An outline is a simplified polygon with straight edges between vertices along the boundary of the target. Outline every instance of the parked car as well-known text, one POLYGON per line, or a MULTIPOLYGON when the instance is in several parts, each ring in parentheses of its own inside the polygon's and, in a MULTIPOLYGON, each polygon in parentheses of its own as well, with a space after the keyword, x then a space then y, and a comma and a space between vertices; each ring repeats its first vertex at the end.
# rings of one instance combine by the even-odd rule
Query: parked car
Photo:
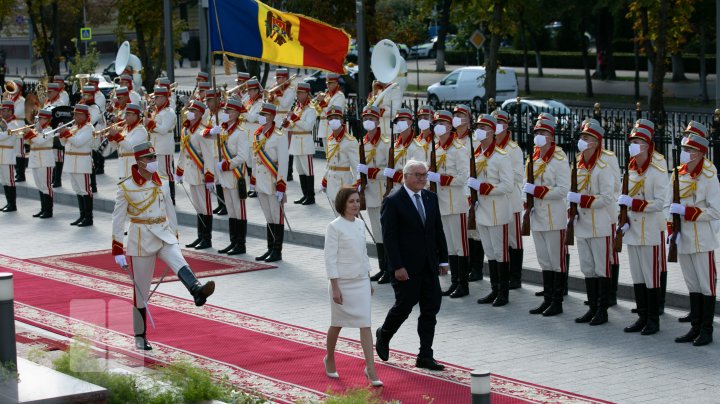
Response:
POLYGON ((115 77, 119 76, 116 74, 115 67, 115 62, 113 61, 103 70, 102 75, 106 76, 108 79, 108 81, 113 81, 115 77))
MULTIPOLYGON (((530 99, 524 98, 520 100, 520 114, 525 120, 523 124, 527 129, 533 126, 538 114, 545 112, 549 113, 555 116, 558 121, 559 129, 569 129, 578 125, 578 118, 572 114, 571 109, 561 102, 551 99, 530 99), (568 128, 568 124, 572 124, 571 128, 568 128)), ((516 99, 512 98, 502 102, 501 109, 511 114, 512 123, 515 124, 517 119, 518 107, 516 99)))
MULTIPOLYGON (((472 103, 474 109, 480 110, 485 101, 485 90, 484 86, 485 76, 485 68, 474 66, 460 68, 450 73, 438 83, 431 84, 427 89, 428 95, 428 101, 432 104, 444 101, 468 101, 472 103)), ((514 70, 510 68, 499 68, 496 74, 496 101, 500 102, 517 97, 518 93, 518 84, 516 74, 514 70)))
MULTIPOLYGON (((437 35, 428 42, 410 48, 409 54, 411 58, 431 58, 431 59, 436 57, 436 49, 437 35)), ((445 47, 446 50, 455 50, 454 41, 456 36, 451 34, 446 36, 445 47)))
MULTIPOLYGON (((350 93, 357 93, 357 83, 356 79, 357 73, 357 69, 349 68, 348 73, 340 76, 339 83, 341 89, 346 96, 350 93)), ((302 80, 310 84, 311 90, 313 94, 322 91, 326 91, 327 88, 326 83, 326 72, 318 70, 302 80)))

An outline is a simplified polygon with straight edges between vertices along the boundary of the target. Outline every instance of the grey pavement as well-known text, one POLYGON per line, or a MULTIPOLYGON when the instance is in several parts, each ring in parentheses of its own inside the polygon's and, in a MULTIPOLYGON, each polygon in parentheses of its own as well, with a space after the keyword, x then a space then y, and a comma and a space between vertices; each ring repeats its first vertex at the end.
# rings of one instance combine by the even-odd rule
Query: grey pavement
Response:
MULTIPOLYGON (((635 305, 625 300, 609 310, 611 323, 597 327, 575 324, 572 320, 586 311, 582 303, 585 294, 572 291, 564 305, 565 313, 552 319, 529 315, 527 311, 540 303, 534 293, 539 287, 527 284, 522 289, 511 293, 511 304, 499 309, 477 305, 474 300, 488 292, 489 286, 486 280, 471 284, 471 296, 461 299, 444 299, 438 322, 434 346, 436 359, 471 368, 483 368, 505 376, 598 398, 620 402, 672 402, 703 403, 717 402, 720 392, 718 383, 720 352, 717 342, 701 348, 673 343, 673 338, 686 332, 689 327, 676 321, 685 311, 669 307, 661 318, 661 332, 650 337, 623 333, 622 328, 635 320, 629 310, 635 305)), ((278 270, 234 274, 214 278, 218 285, 212 304, 320 331, 325 330, 330 319, 322 249, 313 247, 321 244, 324 227, 333 217, 329 206, 318 193, 318 205, 307 207, 288 204, 287 214, 296 233, 295 240, 289 234, 278 270)), ((41 220, 30 217, 39 209, 36 191, 30 189, 33 182, 21 184, 20 212, 0 214, 0 254, 25 258, 111 248, 111 210, 115 182, 110 175, 99 176, 98 208, 95 214, 95 225, 90 228, 76 228, 68 225, 78 214, 67 178, 63 180, 65 188, 57 190, 60 203, 56 205, 54 219, 41 220)), ((416 316, 412 315, 391 342, 392 348, 408 352, 417 352, 416 316)), ((377 285, 373 301, 373 329, 380 325, 394 298, 390 285, 377 285)), ((681 299, 686 292, 678 267, 669 266, 669 289, 681 299)), ((194 223, 187 198, 179 188, 177 198, 181 224, 194 223)), ((262 221, 257 201, 248 199, 248 212, 254 235, 261 229, 262 221)), ((213 241, 215 247, 224 247, 229 241, 226 231, 226 217, 218 219, 213 241)), ((538 272, 530 237, 526 238, 525 264, 527 273, 538 272)), ((264 251, 265 239, 249 237, 247 260, 264 251)), ((160 292, 185 297, 187 293, 179 282, 161 284, 160 292)), ((180 233, 181 243, 194 239, 195 227, 182 226, 180 233)), ((627 260, 623 258, 620 280, 626 287, 629 283, 627 260)), ((571 275, 580 277, 575 252, 572 252, 571 275)), ((288 198, 299 195, 297 182, 290 182, 288 198)), ((356 330, 345 330, 341 335, 354 339, 360 338, 356 330)), ((323 173, 322 160, 316 159, 316 172, 323 173)), ((105 169, 112 174, 115 165, 111 159, 105 169)), ((447 276, 440 279, 444 287, 450 282, 447 276)), ((374 268, 377 260, 371 259, 374 268)))

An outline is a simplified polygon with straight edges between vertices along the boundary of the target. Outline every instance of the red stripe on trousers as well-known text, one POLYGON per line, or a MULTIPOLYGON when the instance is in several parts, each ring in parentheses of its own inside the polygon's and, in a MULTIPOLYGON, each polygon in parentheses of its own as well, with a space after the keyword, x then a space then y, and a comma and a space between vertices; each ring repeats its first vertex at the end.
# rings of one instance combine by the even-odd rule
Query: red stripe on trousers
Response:
POLYGON ((247 216, 246 209, 245 200, 241 199, 240 200, 240 219, 243 220, 247 220, 247 216))
POLYGON ((90 176, 90 174, 84 174, 85 190, 86 192, 90 197, 92 200, 93 195, 91 187, 90 176))
POLYGON ((508 248, 509 234, 508 236, 509 230, 509 226, 510 225, 507 224, 503 225, 503 261, 501 262, 507 262, 509 261, 508 248))
POLYGON ((279 223, 277 224, 284 225, 284 221, 283 204, 281 203, 279 203, 279 223))
POLYGON ((466 214, 460 214, 461 233, 462 249, 463 255, 461 256, 468 256, 469 254, 469 249, 467 231, 467 221, 466 214))
POLYGON ((665 241, 665 232, 661 231, 660 243, 661 259, 661 272, 667 272, 667 265, 665 241))
POLYGON ((170 155, 166 155, 165 158, 166 175, 167 175, 170 182, 174 182, 174 167, 172 167, 172 156, 170 155))
MULTIPOLYGON (((129 264, 129 273, 133 280, 135 279, 134 273, 133 258, 134 257, 130 256, 126 258, 129 264)), ((137 290, 137 286, 133 287, 133 307, 137 307, 137 300, 136 296, 137 290)))
POLYGON ((653 255, 652 272, 652 288, 659 288, 659 273, 660 263, 659 250, 659 246, 654 246, 652 251, 653 255))
POLYGON ((206 210, 205 215, 211 216, 212 214, 212 206, 211 201, 210 192, 206 187, 205 189, 205 196, 206 210))
POLYGON ((607 236, 609 237, 605 237, 606 244, 605 265, 606 268, 605 275, 606 278, 611 278, 612 276, 611 270, 610 267, 610 253, 611 241, 611 237, 607 236))
POLYGON ((48 195, 52 198, 53 198, 54 192, 52 185, 52 167, 46 167, 46 183, 48 191, 48 195))
POLYGON ((15 182, 14 165, 9 165, 9 175, 10 185, 11 187, 15 187, 15 182))
MULTIPOLYGON (((611 224, 611 246, 614 246, 614 241, 616 233, 616 224, 611 224)), ((613 262, 615 265, 619 265, 619 254, 613 248, 612 251, 613 262)))
POLYGON ((307 155, 308 163, 308 175, 310 176, 314 176, 314 171, 313 160, 312 155, 307 155))
POLYGON ((562 273, 563 273, 567 271, 566 264, 566 259, 565 259, 567 251, 567 247, 564 242, 565 238, 565 234, 566 230, 560 230, 560 268, 562 273))
POLYGON ((709 264, 710 288, 711 296, 716 297, 716 268, 714 255, 714 251, 709 251, 708 254, 709 260, 709 264))

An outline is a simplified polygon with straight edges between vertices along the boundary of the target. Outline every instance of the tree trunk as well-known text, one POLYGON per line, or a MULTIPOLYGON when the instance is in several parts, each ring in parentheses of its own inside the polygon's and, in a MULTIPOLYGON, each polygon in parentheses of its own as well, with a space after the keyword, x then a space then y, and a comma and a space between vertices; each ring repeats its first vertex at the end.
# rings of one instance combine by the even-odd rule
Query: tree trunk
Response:
POLYGON ((54 0, 51 6, 52 37, 52 47, 47 49, 52 51, 50 61, 52 68, 52 70, 47 72, 48 78, 59 73, 59 57, 60 53, 59 48, 60 36, 59 25, 58 4, 57 0, 54 0))
MULTIPOLYGON (((35 34, 35 38, 34 42, 37 43, 39 49, 46 49, 48 44, 47 36, 47 32, 45 28, 44 19, 41 6, 35 4, 33 0, 26 0, 26 4, 31 24, 31 28, 35 34)), ((35 52, 36 46, 33 46, 34 55, 31 55, 31 60, 35 56, 42 58, 45 69, 48 74, 53 71, 51 62, 48 57, 47 52, 42 51, 39 55, 35 52)))
MULTIPOLYGON (((660 0, 660 9, 658 15, 658 30, 657 39, 654 43, 654 57, 652 69, 652 79, 650 95, 650 109, 660 123, 664 114, 664 102, 663 98, 664 82, 664 77, 666 72, 665 63, 667 34, 668 10, 669 7, 668 0, 660 0)), ((653 47, 648 38, 646 41, 646 50, 653 47)), ((643 17, 647 20, 647 14, 643 17)), ((646 52, 649 56, 651 54, 646 52)))
POLYGON ((683 61, 681 52, 679 51, 671 55, 672 69, 672 81, 675 82, 684 81, 688 79, 685 75, 684 63, 683 61))
POLYGON ((581 28, 585 25, 582 20, 578 30, 580 34, 580 41, 582 58, 585 75, 586 87, 586 97, 590 98, 594 97, 592 85, 592 80, 590 70, 590 65, 588 60, 587 39, 584 34, 584 30, 581 28))
POLYGON ((520 31, 521 41, 523 49, 523 63, 525 79, 525 86, 524 90, 526 95, 528 95, 531 93, 530 88, 530 80, 528 62, 528 51, 526 38, 524 18, 524 9, 520 16, 520 31))
POLYGON ((710 103, 707 88, 706 56, 706 48, 707 42, 705 37, 707 30, 707 23, 706 19, 701 17, 700 19, 699 36, 700 45, 699 56, 699 61, 700 65, 699 72, 699 79, 701 94, 701 101, 706 104, 710 103))
POLYGON ((608 6, 599 10, 597 17, 598 21, 604 22, 598 26, 596 33, 596 48, 599 56, 602 52, 602 66, 598 65, 596 70, 595 77, 605 80, 616 78, 613 54, 613 17, 608 6))
POLYGON ((637 40, 635 39, 633 40, 634 46, 634 63, 635 67, 634 84, 634 88, 635 100, 638 101, 640 100, 640 75, 639 77, 640 65, 639 46, 637 40))
POLYGON ((440 18, 438 34, 438 38, 435 45, 436 51, 435 72, 445 72, 445 43, 449 26, 449 17, 452 0, 442 0, 441 3, 440 18))
POLYGON ((542 61, 538 40, 536 35, 532 34, 531 34, 533 42, 535 58, 536 60, 536 64, 538 72, 537 72, 539 77, 543 77, 544 75, 542 65, 542 61))
POLYGON ((135 20, 135 28, 139 57, 143 67, 143 72, 142 85, 147 89, 152 87, 156 76, 154 63, 153 65, 150 54, 151 54, 145 35, 144 28, 140 21, 135 20))
POLYGON ((489 51, 486 67, 486 72, 484 85, 485 89, 485 101, 496 97, 496 74, 498 69, 497 58, 499 46, 502 12, 502 4, 500 1, 496 0, 493 6, 493 14, 491 28, 490 50, 489 51))

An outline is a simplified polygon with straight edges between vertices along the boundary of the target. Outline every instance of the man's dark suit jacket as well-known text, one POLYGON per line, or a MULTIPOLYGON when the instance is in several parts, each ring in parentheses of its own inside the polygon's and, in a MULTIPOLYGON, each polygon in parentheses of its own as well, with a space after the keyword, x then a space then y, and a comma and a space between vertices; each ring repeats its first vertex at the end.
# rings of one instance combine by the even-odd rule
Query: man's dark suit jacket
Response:
POLYGON ((414 202, 403 185, 388 195, 383 201, 381 211, 381 219, 384 247, 389 264, 394 276, 394 271, 403 267, 407 270, 409 276, 417 275, 428 267, 433 274, 437 274, 439 264, 448 262, 448 253, 446 241, 442 225, 437 195, 427 190, 421 190, 421 197, 425 210, 426 220, 424 225, 414 202))

